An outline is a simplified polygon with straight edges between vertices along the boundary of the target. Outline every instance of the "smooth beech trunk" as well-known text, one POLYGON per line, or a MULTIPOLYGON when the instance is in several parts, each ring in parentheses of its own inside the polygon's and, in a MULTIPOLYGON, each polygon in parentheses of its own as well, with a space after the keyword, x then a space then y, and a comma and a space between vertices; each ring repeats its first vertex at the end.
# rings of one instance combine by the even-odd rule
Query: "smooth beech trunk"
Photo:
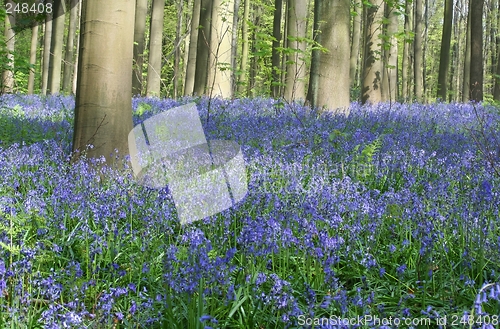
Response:
POLYGON ((49 68, 48 87, 50 94, 57 94, 60 92, 61 84, 62 60, 63 43, 65 22, 65 4, 63 0, 54 0, 54 11, 57 13, 57 17, 52 21, 52 34, 50 52, 49 68))
MULTIPOLYGON (((31 65, 35 66, 37 57, 38 37, 38 33, 39 27, 37 24, 32 27, 31 43, 30 48, 30 65, 31 65)), ((28 94, 33 94, 34 91, 35 73, 34 69, 30 69, 28 80, 28 94)))
POLYGON ((142 95, 143 73, 144 54, 145 40, 146 21, 148 6, 148 0, 137 0, 136 3, 135 19, 134 24, 134 42, 133 55, 134 63, 132 77, 132 93, 134 96, 138 95, 138 96, 142 95))
POLYGON ((415 0, 414 3, 415 16, 414 25, 415 36, 414 37, 414 50, 413 54, 414 58, 414 94, 417 102, 421 102, 423 99, 423 50, 422 51, 423 37, 422 33, 423 27, 422 0, 415 0))
MULTIPOLYGON (((72 93, 72 79, 74 67, 74 54, 75 36, 76 28, 78 20, 78 11, 79 7, 76 3, 71 3, 71 6, 69 22, 68 32, 66 44, 65 57, 63 79, 63 91, 66 93, 72 93)), ((71 0, 73 2, 75 2, 79 0, 71 0)))
POLYGON ((470 69, 470 100, 473 101, 479 102, 483 100, 483 56, 483 14, 484 0, 470 0, 470 7, 469 5, 471 24, 471 46, 470 69))
POLYGON ((184 95, 189 96, 193 95, 195 80, 196 69, 197 49, 198 37, 200 26, 200 16, 201 0, 194 0, 193 5, 191 23, 190 37, 188 54, 188 58, 187 62, 185 83, 184 90, 184 95))
POLYGON ((147 76, 147 96, 160 96, 161 84, 162 58, 162 41, 164 17, 165 0, 153 0, 150 30, 149 53, 147 76))
POLYGON ((364 61, 363 66, 362 103, 376 104, 382 101, 382 85, 383 65, 381 55, 381 51, 382 49, 380 45, 379 36, 382 32, 382 22, 384 15, 384 0, 370 0, 370 5, 365 5, 366 19, 364 29, 364 61))
POLYGON ((73 151, 80 151, 73 156, 73 161, 77 160, 84 151, 89 158, 99 158, 103 156, 109 165, 116 163, 116 157, 129 154, 128 145, 128 135, 132 128, 132 114, 131 101, 134 23, 135 11, 135 0, 88 0, 83 2, 82 11, 81 38, 79 48, 79 69, 75 105, 75 123, 73 139, 73 151))
POLYGON ((350 98, 349 91, 350 87, 349 74, 349 67, 350 53, 349 35, 350 23, 350 19, 349 0, 320 0, 319 4, 321 39, 321 43, 327 52, 321 52, 319 56, 320 68, 318 82, 317 102, 316 106, 324 108, 325 110, 348 115, 349 113, 350 98))
POLYGON ((301 99, 305 99, 305 79, 307 75, 307 70, 306 63, 304 59, 305 55, 306 44, 304 40, 306 36, 307 5, 307 1, 303 0, 288 0, 287 13, 287 34, 289 53, 287 57, 286 76, 284 93, 284 97, 287 101, 291 101, 301 99))
MULTIPOLYGON (((6 43, 8 53, 7 57, 9 62, 7 68, 3 70, 2 75, 1 88, 2 86, 2 93, 12 93, 14 90, 14 72, 13 74, 14 66, 14 57, 15 37, 15 33, 11 26, 11 22, 15 23, 15 12, 13 12, 14 17, 10 17, 6 15, 4 23, 4 35, 6 43)), ((10 0, 7 0, 6 3, 9 3, 14 6, 14 2, 10 0)))

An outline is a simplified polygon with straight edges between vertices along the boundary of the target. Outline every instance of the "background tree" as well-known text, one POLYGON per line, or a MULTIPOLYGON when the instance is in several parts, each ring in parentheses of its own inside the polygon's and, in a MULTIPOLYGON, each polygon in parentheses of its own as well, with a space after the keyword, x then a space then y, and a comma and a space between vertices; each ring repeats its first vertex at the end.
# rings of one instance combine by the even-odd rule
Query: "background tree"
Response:
POLYGON ((422 0, 414 0, 414 28, 415 34, 413 44, 414 46, 413 51, 414 59, 413 57, 414 79, 414 94, 417 101, 421 102, 423 99, 423 57, 422 43, 423 37, 423 27, 422 0))
POLYGON ((452 27, 453 9, 453 0, 445 0, 445 6, 444 13, 442 38, 440 56, 439 66, 438 89, 437 96, 443 100, 447 100, 447 80, 450 57, 450 48, 452 27))
POLYGON ((51 47, 52 29, 52 13, 48 13, 50 14, 46 14, 45 23, 44 22, 43 47, 42 72, 42 81, 41 94, 46 95, 48 87, 49 79, 49 65, 51 56, 50 51, 51 47))
POLYGON ((195 76, 194 83, 194 95, 205 95, 208 79, 208 72, 210 68, 209 61, 210 52, 211 50, 210 45, 212 26, 212 0, 201 0, 200 16, 199 21, 200 27, 198 33, 195 76))
POLYGON ((384 4, 383 0, 371 0, 364 8, 366 13, 365 16, 366 17, 364 29, 364 47, 363 66, 362 103, 376 104, 382 100, 382 94, 381 90, 382 84, 383 64, 381 58, 381 46, 379 36, 382 32, 382 24, 384 13, 384 4))
POLYGON ((273 27, 272 55, 272 69, 271 92, 271 96, 276 98, 280 96, 281 74, 281 62, 280 49, 282 38, 281 23, 283 3, 282 0, 275 0, 274 4, 273 27))
POLYGON ((470 100, 479 102, 483 100, 483 12, 484 0, 469 0, 469 6, 471 25, 470 24, 471 42, 470 74, 470 100))
MULTIPOLYGON (((30 66, 34 67, 36 64, 37 57, 38 41, 38 33, 39 25, 35 24, 32 28, 31 42, 30 49, 30 66)), ((35 76, 35 71, 34 69, 30 69, 29 73, 28 84, 28 94, 33 94, 34 90, 35 76)))
POLYGON ((150 29, 149 54, 147 80, 147 96, 160 96, 161 82, 162 60, 162 41, 164 17, 165 0, 153 0, 152 5, 152 11, 150 29))
POLYGON ((76 28, 77 27, 79 11, 78 0, 70 0, 70 12, 69 23, 66 41, 65 52, 63 80, 63 86, 62 88, 65 93, 70 93, 72 90, 72 80, 74 68, 74 44, 76 28))
POLYGON ((317 0, 320 16, 321 43, 325 50, 319 54, 320 68, 318 81, 317 102, 317 106, 325 108, 330 111, 340 112, 348 116, 350 103, 349 96, 350 82, 348 78, 349 74, 349 66, 350 54, 349 35, 350 19, 349 0, 317 0))
POLYGON ((288 53, 287 58, 286 77, 284 94, 284 98, 289 101, 300 99, 305 99, 305 80, 307 69, 305 59, 306 41, 305 43, 306 32, 307 2, 303 0, 288 0, 287 13, 287 51, 288 53))
MULTIPOLYGON (((133 41, 134 29, 135 5, 135 0, 88 0, 83 2, 80 46, 78 83, 75 103, 75 122, 73 140, 73 151, 86 151, 88 156, 94 158, 104 156, 109 165, 115 161, 115 148, 120 156, 128 154, 128 135, 132 127, 132 113, 131 104, 133 41), (93 144, 93 148, 87 149, 88 144, 93 144)), ((73 161, 79 157, 75 156, 73 161)))
POLYGON ((398 74, 398 44, 396 36, 398 32, 398 17, 396 9, 396 2, 385 3, 385 14, 386 20, 383 38, 383 55, 382 96, 382 100, 392 102, 396 100, 397 92, 398 74))
POLYGON ((350 78, 351 86, 354 86, 358 84, 356 80, 356 74, 358 66, 360 56, 360 51, 359 47, 361 38, 361 25, 363 10, 363 5, 361 0, 357 0, 353 2, 354 10, 352 20, 353 22, 351 43, 350 66, 350 72, 349 76, 350 78))
MULTIPOLYGON (((15 25, 15 12, 13 12, 11 17, 8 16, 9 14, 5 17, 4 24, 4 37, 6 42, 7 62, 7 68, 3 70, 2 75, 2 93, 12 93, 14 89, 14 57, 15 37, 15 33, 12 27, 11 22, 15 25)), ((12 5, 15 3, 11 0, 6 0, 5 4, 9 3, 12 5)))
POLYGON ((134 27, 134 49, 133 47, 134 63, 132 77, 132 95, 142 95, 143 73, 144 54, 145 40, 145 34, 147 14, 148 4, 148 0, 137 0, 136 5, 134 27))
POLYGON ((48 86, 50 94, 55 94, 59 93, 61 84, 61 68, 62 62, 63 40, 64 36, 65 12, 65 4, 63 0, 54 0, 53 5, 53 9, 55 18, 52 22, 52 33, 50 50, 49 67, 48 86))
POLYGON ((193 4, 191 21, 190 38, 188 53, 188 58, 186 71, 184 91, 184 95, 193 95, 196 68, 196 64, 197 48, 200 20, 200 16, 201 0, 194 0, 193 4))

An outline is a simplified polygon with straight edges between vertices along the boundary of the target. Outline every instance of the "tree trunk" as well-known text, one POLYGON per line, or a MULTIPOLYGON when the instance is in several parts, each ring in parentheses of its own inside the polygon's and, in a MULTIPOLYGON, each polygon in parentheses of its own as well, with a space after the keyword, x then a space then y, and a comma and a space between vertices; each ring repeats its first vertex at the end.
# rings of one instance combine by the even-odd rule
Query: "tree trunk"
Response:
POLYGON ((422 73, 423 63, 422 40, 423 40, 422 31, 422 0, 415 0, 414 4, 415 6, 415 14, 414 29, 415 33, 414 42, 414 94, 417 102, 423 102, 423 71, 422 73))
POLYGON ((360 52, 361 29, 361 24, 363 12, 363 5, 361 0, 355 0, 354 3, 355 10, 353 18, 353 28, 350 58, 350 74, 349 72, 350 82, 351 86, 353 87, 359 84, 359 81, 356 80, 356 71, 357 71, 360 52))
POLYGON ((306 36, 305 28, 307 15, 307 2, 304 0, 288 0, 287 14, 288 18, 288 31, 287 33, 289 53, 287 57, 287 63, 284 97, 287 101, 291 101, 301 99, 305 99, 305 81, 307 69, 304 58, 306 46, 304 39, 306 36))
MULTIPOLYGON (((313 108, 317 107, 318 101, 318 89, 320 69, 320 59, 321 53, 319 49, 312 49, 310 75, 308 89, 306 99, 311 107, 313 108)), ((322 43, 321 38, 320 27, 320 14, 321 4, 319 0, 314 0, 314 7, 313 30, 313 37, 314 41, 321 45, 322 43)))
POLYGON ((470 86, 471 88, 470 80, 471 52, 471 12, 469 7, 468 13, 467 24, 466 46, 465 47, 464 70, 463 84, 462 97, 462 102, 467 103, 470 99, 470 86))
POLYGON ((75 102, 75 123, 73 139, 73 151, 80 151, 73 156, 73 161, 77 160, 84 151, 89 158, 104 157, 109 165, 117 163, 116 156, 123 156, 129 154, 128 143, 128 135, 132 128, 132 112, 131 103, 134 26, 135 8, 135 0, 88 0, 83 2, 82 15, 78 85, 75 102), (93 145, 93 148, 87 149, 87 145, 93 145))
POLYGON ((385 31, 386 36, 388 39, 384 48, 383 55, 384 53, 383 73, 382 96, 383 101, 395 102, 396 98, 397 84, 397 69, 398 45, 396 37, 398 30, 398 17, 395 12, 395 9, 386 4, 385 9, 387 19, 387 23, 385 31))
MULTIPOLYGON (((32 28, 31 42, 30 51, 30 65, 34 66, 36 63, 37 58, 38 38, 38 28, 39 30, 38 24, 35 24, 32 28)), ((28 94, 33 94, 34 90, 35 75, 35 71, 34 68, 31 68, 29 73, 28 82, 28 94)))
MULTIPOLYGON (((74 67, 74 71, 72 85, 72 90, 73 94, 76 94, 78 75, 78 71, 79 53, 78 49, 77 49, 75 57, 74 67)), ((82 8, 82 3, 79 1, 77 5, 78 7, 78 20, 77 25, 80 29, 81 18, 82 8)), ((76 39, 76 44, 78 48, 80 44, 80 37, 81 33, 78 33, 76 39)))
POLYGON ((134 45, 133 49, 134 63, 132 77, 132 94, 138 96, 142 95, 144 54, 145 40, 146 20, 148 8, 148 0, 136 0, 136 7, 134 25, 134 45))
MULTIPOLYGON (((74 64, 74 42, 77 22, 78 20, 78 4, 71 4, 70 16, 68 32, 66 44, 65 58, 63 78, 63 91, 68 94, 72 92, 72 79, 74 64)), ((79 0, 70 0, 74 2, 79 0)))
POLYGON ((233 12, 234 6, 234 0, 223 1, 221 0, 213 0, 212 7, 212 27, 210 43, 211 52, 209 57, 210 61, 208 76, 208 94, 211 96, 218 96, 224 98, 232 98, 231 71, 231 49, 233 12))
POLYGON ((453 0, 445 0, 444 19, 440 56, 439 71, 438 80, 437 97, 441 99, 442 101, 446 101, 447 97, 447 82, 449 65, 450 57, 450 47, 452 27, 453 9, 453 0))
POLYGON ((497 58, 496 59, 496 64, 494 89, 494 98, 496 101, 500 101, 500 0, 498 3, 497 31, 496 38, 495 40, 497 49, 496 54, 497 58))
POLYGON ((470 4, 469 9, 471 13, 471 47, 470 70, 470 100, 480 102, 483 100, 483 23, 483 10, 484 0, 470 0, 470 4))
POLYGON ((195 76, 194 83, 194 94, 198 96, 204 95, 207 89, 209 65, 210 53, 211 52, 210 45, 212 26, 212 0, 201 0, 200 17, 199 21, 200 29, 198 33, 195 76))
POLYGON ((200 16, 201 0, 193 0, 193 6, 191 22, 190 40, 189 43, 188 58, 186 70, 186 74, 184 90, 184 95, 189 96, 193 95, 195 79, 196 70, 197 52, 197 47, 199 30, 200 22, 200 16))
POLYGON ((152 9, 152 14, 150 28, 150 34, 149 55, 147 75, 147 96, 160 96, 162 63, 162 43, 164 16, 164 12, 165 0, 153 0, 152 9))
MULTIPOLYGON (((14 59, 15 37, 15 33, 12 28, 11 24, 15 24, 15 12, 13 12, 14 17, 9 17, 6 15, 4 23, 4 35, 8 54, 7 57, 7 67, 2 73, 2 82, 1 80, 2 93, 12 93, 14 90, 14 72, 13 74, 14 66, 14 59)), ((15 4, 12 0, 8 0, 4 3, 9 3, 13 5, 15 4)))
POLYGON ((63 0, 54 0, 54 12, 56 15, 52 23, 52 34, 50 50, 51 54, 49 62, 49 69, 48 86, 50 94, 57 94, 60 92, 61 82, 62 60, 63 41, 65 25, 65 4, 63 0))
POLYGON ((240 0, 234 0, 233 21, 232 29, 231 50, 231 86, 232 90, 230 94, 235 95, 237 90, 237 60, 238 38, 238 34, 239 14, 238 16, 240 5, 240 0))
POLYGON ((366 15, 366 22, 364 28, 364 55, 362 99, 363 104, 367 103, 374 104, 379 103, 382 99, 382 91, 381 93, 383 68, 381 57, 381 50, 379 36, 382 32, 382 22, 384 14, 384 4, 383 0, 370 0, 370 6, 365 5, 366 15))
MULTIPOLYGON (((281 45, 282 36, 281 25, 282 9, 283 5, 282 0, 275 0, 274 16, 273 21, 273 32, 272 55, 272 71, 271 92, 271 96, 275 98, 280 97, 281 75, 281 59, 280 50, 278 49, 281 45)), ((249 3, 249 0, 245 1, 249 3)))
MULTIPOLYGON (((256 78, 258 70, 259 64, 258 66, 257 55, 253 55, 251 59, 249 74, 249 82, 247 86, 247 92, 248 96, 256 96, 256 78)), ((255 54, 256 50, 257 34, 258 29, 261 27, 261 18, 262 12, 260 6, 254 6, 253 21, 254 28, 253 28, 251 40, 253 40, 252 45, 251 54, 255 54)))
POLYGON ((175 49, 174 50, 174 63, 173 86, 173 98, 177 98, 179 94, 179 81, 181 77, 181 69, 180 65, 181 53, 181 44, 182 24, 183 14, 182 16, 183 8, 183 0, 178 0, 177 5, 177 12, 178 12, 176 28, 176 35, 174 45, 175 49))
POLYGON ((52 28, 52 20, 51 15, 47 15, 44 25, 44 41, 43 50, 42 73, 42 87, 41 89, 42 95, 46 95, 48 87, 49 69, 49 64, 51 56, 50 55, 51 48, 52 28))
POLYGON ((344 63, 349 63, 350 55, 349 33, 350 25, 350 15, 349 0, 318 0, 322 35, 321 38, 322 46, 328 51, 320 53, 320 65, 321 71, 319 72, 317 106, 325 108, 329 111, 337 113, 349 114, 350 97, 350 82, 347 78, 349 74, 349 66, 344 63))
POLYGON ((408 77, 410 70, 410 43, 413 41, 410 37, 410 32, 411 20, 410 22, 411 12, 410 10, 411 6, 411 0, 405 0, 405 9, 404 32, 405 34, 403 50, 402 69, 402 89, 401 94, 404 101, 408 101, 410 98, 409 78, 408 77))
POLYGON ((247 84, 248 65, 249 49, 248 24, 250 8, 250 0, 244 0, 244 11, 242 25, 242 50, 239 81, 237 89, 240 96, 243 94, 247 84))

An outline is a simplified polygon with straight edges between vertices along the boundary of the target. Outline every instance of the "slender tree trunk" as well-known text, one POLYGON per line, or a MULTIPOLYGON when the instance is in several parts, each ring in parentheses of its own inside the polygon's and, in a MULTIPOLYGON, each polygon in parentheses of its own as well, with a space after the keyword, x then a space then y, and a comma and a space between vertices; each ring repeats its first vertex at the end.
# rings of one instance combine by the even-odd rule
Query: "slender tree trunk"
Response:
POLYGON ((178 0, 177 5, 177 12, 178 12, 176 28, 176 36, 174 44, 175 49, 174 50, 174 70, 173 85, 174 93, 173 98, 177 98, 179 94, 179 80, 181 77, 180 58, 181 60, 181 40, 182 24, 183 14, 182 16, 183 8, 183 0, 178 0))
MULTIPOLYGON (((76 3, 72 3, 71 6, 69 24, 66 46, 65 57, 63 79, 63 91, 66 93, 72 93, 72 78, 74 66, 74 43, 77 21, 78 23, 78 6, 76 3)), ((79 0, 70 0, 74 2, 79 0)))
POLYGON ((209 61, 211 49, 210 45, 212 26, 212 0, 201 0, 201 4, 199 24, 201 27, 198 33, 195 76, 194 83, 194 94, 200 96, 205 94, 207 88, 208 78, 208 72, 210 69, 209 61))
POLYGON ((496 59, 496 64, 494 90, 494 98, 496 101, 500 101, 500 0, 498 4, 497 29, 496 40, 496 45, 497 49, 496 54, 497 58, 496 59))
POLYGON ((82 13, 81 35, 78 85, 75 102, 75 123, 73 139, 73 151, 81 151, 72 158, 74 162, 84 150, 89 158, 98 158, 103 156, 109 165, 116 163, 116 156, 123 156, 129 154, 128 141, 128 135, 132 128, 132 115, 131 100, 134 26, 135 0, 88 0, 83 2, 82 13), (87 149, 87 145, 93 145, 93 148, 87 149))
POLYGON ((42 94, 45 95, 47 94, 49 74, 49 66, 51 55, 51 49, 52 27, 52 18, 48 15, 45 21, 44 36, 43 56, 42 79, 42 94))
POLYGON ((422 0, 414 0, 415 10, 415 15, 414 30, 415 32, 414 43, 414 93, 415 97, 418 102, 423 102, 423 74, 422 70, 423 66, 423 62, 422 41, 423 41, 422 30, 423 25, 422 20, 422 0))
POLYGON ((395 9, 386 4, 385 9, 387 19, 387 23, 385 33, 388 40, 383 52, 384 56, 383 71, 383 76, 382 93, 383 101, 387 101, 394 102, 396 98, 397 84, 397 69, 398 45, 396 37, 398 30, 398 17, 395 12, 395 9))
POLYGON ((231 94, 235 96, 237 89, 237 60, 238 38, 239 11, 240 5, 240 0, 234 0, 233 21, 232 29, 231 52, 231 85, 232 89, 231 94))
MULTIPOLYGON (((281 73, 281 59, 279 47, 280 47, 282 38, 281 24, 282 10, 283 5, 282 0, 275 0, 275 6, 273 22, 273 34, 272 59, 272 71, 271 92, 271 96, 275 98, 280 97, 281 73)), ((250 0, 245 0, 248 2, 250 0)))
POLYGON ((384 14, 384 4, 383 0, 370 0, 370 6, 365 6, 366 14, 366 22, 364 28, 364 55, 362 99, 363 104, 367 103, 374 104, 379 103, 382 99, 382 95, 381 91, 382 83, 383 65, 380 54, 381 50, 379 39, 379 36, 382 32, 382 22, 384 14))
POLYGON ((132 95, 142 95, 144 54, 145 40, 146 20, 148 9, 148 0, 136 0, 136 7, 134 25, 134 45, 133 49, 134 55, 134 63, 132 77, 132 95))
MULTIPOLYGON (((38 38, 38 24, 37 24, 32 27, 31 43, 30 50, 30 65, 34 66, 36 63, 37 56, 38 38)), ((35 75, 35 71, 33 67, 29 72, 28 83, 28 94, 33 94, 34 90, 35 75)))
MULTIPOLYGON (((320 68, 320 59, 321 53, 319 49, 312 49, 310 75, 307 95, 306 98, 312 108, 317 107, 318 101, 318 91, 320 68)), ((321 6, 325 6, 320 3, 320 0, 314 0, 314 8, 313 31, 313 37, 314 41, 321 45, 322 43, 321 38, 320 27, 320 14, 321 6)))
MULTIPOLYGON (((247 84, 248 65, 249 49, 248 24, 250 9, 250 0, 244 0, 244 12, 242 24, 242 51, 240 71, 240 76, 238 86, 238 92, 240 95, 243 94, 247 84)), ((274 55, 274 47, 273 49, 273 57, 274 55)), ((273 36, 274 34, 274 27, 273 29, 273 36)), ((273 42, 273 48, 274 46, 274 40, 273 42)), ((274 72, 274 65, 273 70, 274 72)), ((278 0, 276 1, 282 1, 278 0)))
POLYGON ((289 44, 288 45, 291 51, 287 58, 287 65, 285 89, 284 94, 284 98, 289 101, 300 99, 305 99, 305 91, 306 65, 304 58, 306 45, 304 39, 306 36, 305 29, 307 14, 307 2, 304 0, 288 0, 288 31, 287 36, 289 44))
POLYGON ((224 98, 232 98, 231 71, 231 59, 232 19, 234 4, 233 0, 224 1, 220 0, 214 0, 212 4, 212 28, 210 46, 211 50, 210 55, 210 63, 208 77, 208 93, 212 96, 218 96, 224 98))
POLYGON ((450 57, 450 48, 452 27, 453 9, 453 0, 445 0, 444 19, 441 47, 439 69, 438 82, 437 97, 444 101, 447 99, 447 82, 449 65, 450 57))
POLYGON ((410 91, 409 84, 409 80, 408 75, 410 71, 410 43, 413 41, 410 37, 410 29, 411 24, 410 20, 411 14, 411 0, 405 0, 405 8, 404 31, 405 35, 403 48, 402 71, 402 90, 401 94, 404 102, 410 99, 409 89, 410 91))
MULTIPOLYGON (((2 75, 1 88, 2 86, 2 93, 12 93, 14 90, 14 59, 15 37, 15 33, 12 28, 11 24, 15 25, 15 11, 12 18, 6 15, 4 23, 4 35, 8 54, 7 57, 8 63, 7 68, 3 70, 2 75)), ((6 0, 5 4, 10 3, 12 6, 15 3, 11 0, 6 0)))
MULTIPOLYGON (((72 85, 72 90, 73 94, 76 94, 77 86, 78 74, 79 74, 78 70, 79 54, 78 48, 75 54, 74 71, 72 85)), ((81 18, 82 8, 82 3, 80 0, 77 5, 78 9, 78 20, 77 25, 80 29, 81 18)), ((78 33, 76 37, 76 43, 77 47, 79 47, 80 43, 80 37, 81 33, 78 33)))
POLYGON ((148 61, 147 86, 147 96, 160 96, 161 85, 162 57, 162 46, 163 24, 165 0, 153 0, 152 14, 150 28, 149 60, 148 61))
MULTIPOLYGON (((257 58, 259 58, 255 55, 251 58, 249 77, 249 82, 247 86, 247 94, 250 96, 256 96, 256 77, 258 69, 258 63, 257 58)), ((251 53, 254 54, 256 53, 257 32, 260 27, 261 15, 261 11, 260 6, 254 6, 254 11, 253 16, 254 14, 253 22, 254 28, 253 28, 251 40, 253 40, 252 45, 251 53)))
POLYGON ((197 49, 198 39, 200 20, 200 16, 201 0, 193 0, 193 6, 191 22, 190 40, 189 44, 188 57, 185 82, 184 93, 185 96, 189 96, 193 95, 194 86, 195 80, 196 67, 197 57, 197 49))
POLYGON ((483 100, 483 8, 484 0, 470 0, 470 5, 469 9, 471 12, 471 52, 470 75, 471 88, 470 91, 470 99, 473 101, 479 102, 483 100))
POLYGON ((350 59, 350 74, 349 72, 351 86, 355 86, 359 83, 356 79, 356 73, 358 65, 360 55, 360 51, 361 27, 361 23, 363 12, 362 13, 363 7, 362 1, 356 0, 354 2, 355 15, 353 17, 353 27, 351 48, 350 59))
MULTIPOLYGON (((467 24, 466 46, 465 48, 464 71, 463 85, 462 96, 462 102, 467 102, 470 100, 471 80, 470 76, 471 56, 471 12, 469 7, 468 13, 467 24)), ((471 1, 473 0, 468 0, 471 1)))
POLYGON ((320 54, 320 65, 321 70, 318 81, 318 89, 317 106, 338 113, 342 113, 347 116, 349 114, 350 96, 350 82, 347 78, 349 73, 349 66, 344 63, 349 63, 350 57, 349 31, 350 27, 350 4, 349 0, 322 0, 317 2, 319 3, 319 9, 322 35, 321 40, 323 46, 327 51, 320 54))
POLYGON ((65 4, 63 0, 54 0, 54 12, 57 13, 52 23, 52 31, 51 46, 50 48, 51 54, 49 62, 49 69, 48 86, 50 94, 57 94, 60 92, 61 84, 62 58, 63 43, 65 22, 65 4))

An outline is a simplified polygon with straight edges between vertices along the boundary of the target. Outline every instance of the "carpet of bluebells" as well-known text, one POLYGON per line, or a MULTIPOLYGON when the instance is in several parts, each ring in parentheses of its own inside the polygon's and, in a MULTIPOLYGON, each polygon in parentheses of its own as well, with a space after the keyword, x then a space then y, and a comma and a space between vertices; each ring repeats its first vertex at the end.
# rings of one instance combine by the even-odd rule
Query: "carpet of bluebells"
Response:
POLYGON ((134 125, 161 111, 195 100, 208 139, 234 140, 243 148, 250 192, 236 207, 184 227, 180 225, 169 189, 150 189, 135 182, 130 168, 118 170, 93 166, 89 160, 69 165, 74 105, 73 97, 4 95, 0 100, 0 328, 356 328, 437 327, 498 328, 500 309, 500 178, 495 171, 495 162, 487 161, 482 146, 499 139, 500 112, 493 107, 458 104, 381 104, 367 108, 353 102, 349 117, 319 113, 301 105, 270 99, 179 99, 133 98, 134 125), (431 319, 431 324, 419 325, 417 319, 431 319))

